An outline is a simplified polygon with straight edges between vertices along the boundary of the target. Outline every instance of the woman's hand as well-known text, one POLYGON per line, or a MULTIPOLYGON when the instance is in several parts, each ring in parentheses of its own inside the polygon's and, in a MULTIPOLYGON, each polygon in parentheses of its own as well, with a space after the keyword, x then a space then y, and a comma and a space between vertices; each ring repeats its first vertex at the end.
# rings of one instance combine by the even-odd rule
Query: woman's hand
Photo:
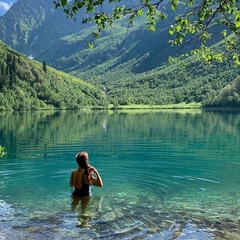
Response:
POLYGON ((91 166, 91 170, 89 171, 93 174, 96 173, 97 175, 98 171, 96 170, 97 169, 91 166))
POLYGON ((94 186, 97 186, 102 187, 103 185, 103 183, 101 178, 96 168, 95 168, 91 166, 90 172, 92 180, 91 178, 91 181, 94 186), (95 176, 92 175, 96 175, 96 179, 95 176))

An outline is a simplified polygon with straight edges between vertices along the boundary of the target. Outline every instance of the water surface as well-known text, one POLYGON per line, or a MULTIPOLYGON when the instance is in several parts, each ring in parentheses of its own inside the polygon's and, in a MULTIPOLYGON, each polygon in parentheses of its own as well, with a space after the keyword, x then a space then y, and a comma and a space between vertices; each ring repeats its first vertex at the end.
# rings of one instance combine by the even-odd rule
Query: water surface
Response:
POLYGON ((33 239, 198 239, 240 239, 239 217, 240 213, 240 147, 240 113, 228 111, 216 112, 194 110, 182 111, 167 110, 165 111, 117 111, 113 112, 95 111, 28 112, 0 113, 0 145, 5 146, 7 153, 0 161, 0 239, 26 238, 33 239), (76 153, 83 150, 89 152, 90 163, 98 169, 103 179, 104 188, 92 188, 93 196, 85 215, 81 214, 80 206, 75 209, 71 208, 71 189, 68 184, 71 171, 76 168, 75 157, 76 153))

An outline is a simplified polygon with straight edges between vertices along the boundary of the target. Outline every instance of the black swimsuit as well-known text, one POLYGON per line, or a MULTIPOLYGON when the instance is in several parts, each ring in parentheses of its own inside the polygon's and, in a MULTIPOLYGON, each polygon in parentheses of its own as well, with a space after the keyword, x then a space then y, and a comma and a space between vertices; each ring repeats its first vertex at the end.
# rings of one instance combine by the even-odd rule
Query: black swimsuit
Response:
POLYGON ((72 194, 74 196, 80 198, 91 195, 90 184, 86 184, 84 181, 84 174, 83 172, 82 179, 82 187, 81 189, 75 188, 75 189, 72 194))

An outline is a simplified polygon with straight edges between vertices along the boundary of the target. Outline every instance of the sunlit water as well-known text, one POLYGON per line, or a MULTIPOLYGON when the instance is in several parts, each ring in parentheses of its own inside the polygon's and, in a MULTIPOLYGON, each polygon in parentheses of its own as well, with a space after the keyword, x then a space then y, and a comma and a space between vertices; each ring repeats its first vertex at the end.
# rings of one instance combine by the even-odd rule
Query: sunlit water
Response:
POLYGON ((0 113, 0 145, 4 146, 8 154, 0 159, 0 239, 179 239, 240 239, 240 129, 240 112, 206 112, 198 110, 180 111, 165 111, 93 112, 89 111, 75 112, 44 112, 0 113), (79 208, 71 209, 71 189, 68 185, 71 171, 76 168, 75 157, 76 153, 83 150, 88 151, 90 156, 90 163, 98 169, 103 179, 104 188, 92 187, 93 197, 84 216, 79 208))

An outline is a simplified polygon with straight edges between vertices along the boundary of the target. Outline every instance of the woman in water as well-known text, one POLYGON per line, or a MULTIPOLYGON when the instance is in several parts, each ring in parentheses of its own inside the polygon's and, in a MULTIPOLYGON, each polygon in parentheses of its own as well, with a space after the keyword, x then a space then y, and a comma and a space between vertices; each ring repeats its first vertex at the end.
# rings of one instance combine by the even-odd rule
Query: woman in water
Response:
POLYGON ((86 152, 81 152, 76 155, 76 161, 78 165, 78 169, 72 171, 70 179, 70 186, 75 188, 72 194, 72 195, 73 200, 72 205, 74 209, 77 205, 80 200, 81 202, 81 206, 82 214, 84 214, 91 197, 91 185, 102 187, 103 183, 100 175, 96 169, 88 163, 88 153, 86 152))

